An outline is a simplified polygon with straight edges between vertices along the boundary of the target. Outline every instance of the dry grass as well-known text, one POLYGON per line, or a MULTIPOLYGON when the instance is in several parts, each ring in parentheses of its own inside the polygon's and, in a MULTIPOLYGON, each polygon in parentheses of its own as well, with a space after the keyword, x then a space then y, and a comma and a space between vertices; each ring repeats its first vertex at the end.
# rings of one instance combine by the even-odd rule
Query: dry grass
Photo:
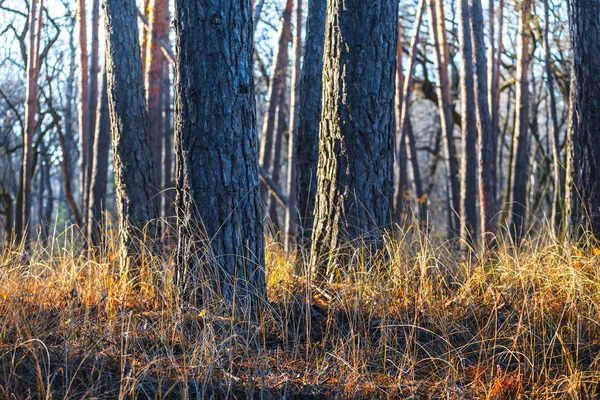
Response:
POLYGON ((268 305, 257 322, 233 313, 215 294, 202 310, 180 302, 172 283, 172 253, 158 258, 145 257, 144 266, 135 285, 127 271, 119 271, 113 244, 109 244, 104 256, 85 256, 68 232, 32 250, 25 263, 20 252, 5 252, 0 260, 0 398, 303 398, 497 398, 592 398, 600 395, 600 255, 593 248, 560 244, 542 237, 516 248, 501 247, 493 259, 458 252, 452 243, 439 242, 413 229, 388 241, 382 255, 367 273, 359 252, 345 277, 338 284, 310 284, 303 269, 305 254, 286 256, 274 242, 267 249, 268 305))

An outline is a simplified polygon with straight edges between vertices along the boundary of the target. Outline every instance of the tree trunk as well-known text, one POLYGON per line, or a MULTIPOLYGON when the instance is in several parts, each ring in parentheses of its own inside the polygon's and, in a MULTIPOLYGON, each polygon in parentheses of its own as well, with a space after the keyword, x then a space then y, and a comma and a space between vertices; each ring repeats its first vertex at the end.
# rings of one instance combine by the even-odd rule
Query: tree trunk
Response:
POLYGON ((317 167, 319 155, 319 122, 321 117, 322 80, 325 33, 326 0, 309 0, 303 61, 300 82, 298 106, 297 149, 297 183, 298 235, 298 242, 309 247, 313 223, 317 183, 317 167))
POLYGON ((440 114, 441 127, 445 140, 445 150, 447 161, 447 176, 449 184, 449 189, 448 193, 450 206, 449 213, 449 218, 451 222, 449 229, 452 235, 459 233, 460 225, 459 217, 460 207, 460 198, 455 151, 453 136, 452 109, 452 102, 449 75, 448 77, 449 55, 448 43, 446 39, 445 16, 442 0, 428 0, 430 15, 430 30, 435 54, 434 61, 436 72, 436 84, 440 114))
POLYGON ((40 68, 39 62, 40 48, 40 36, 43 23, 42 20, 43 2, 40 1, 38 14, 37 2, 33 0, 30 5, 29 26, 29 51, 27 63, 27 80, 24 135, 23 160, 21 175, 21 211, 17 218, 16 232, 18 242, 26 240, 30 229, 31 218, 33 163, 33 143, 36 126, 35 116, 38 105, 38 80, 40 68))
POLYGON ((162 161, 163 169, 163 186, 164 190, 163 201, 163 207, 162 216, 168 219, 175 216, 174 204, 175 200, 175 193, 172 167, 174 150, 173 141, 173 128, 171 122, 171 112, 172 102, 170 94, 171 87, 171 83, 169 75, 169 65, 164 62, 163 81, 163 87, 162 91, 163 99, 162 103, 164 110, 163 125, 164 129, 163 136, 163 157, 162 161))
POLYGON ((265 296, 263 213, 260 200, 253 70, 253 26, 250 0, 227 2, 176 0, 176 30, 175 113, 177 177, 177 205, 181 220, 177 277, 183 294, 195 296, 202 293, 196 283, 206 278, 229 300, 254 309, 265 296), (208 260, 197 260, 199 252, 209 252, 208 260), (210 264, 218 264, 218 268, 211 268, 210 264))
POLYGON ((498 199, 499 185, 499 181, 497 173, 500 163, 497 150, 498 142, 498 134, 500 130, 499 121, 499 110, 500 104, 499 100, 500 68, 502 64, 501 58, 503 50, 502 44, 504 19, 503 20, 504 8, 504 0, 500 0, 498 11, 498 34, 497 47, 494 46, 496 42, 495 37, 495 31, 494 27, 495 23, 494 0, 489 0, 490 9, 489 22, 490 37, 488 74, 489 74, 488 97, 488 101, 492 133, 494 139, 492 151, 494 162, 494 178, 493 197, 495 206, 498 199))
POLYGON ((513 175, 510 202, 511 211, 510 216, 510 232, 516 244, 520 243, 526 228, 526 220, 528 205, 527 185, 529 176, 528 141, 529 101, 529 85, 528 78, 529 56, 529 42, 531 31, 531 0, 523 0, 521 4, 518 33, 517 68, 516 118, 514 152, 512 171, 513 175))
POLYGON ((169 24, 170 18, 168 6, 168 0, 150 0, 149 15, 149 27, 145 62, 146 67, 145 72, 145 77, 146 97, 148 116, 148 124, 150 139, 150 145, 152 153, 152 162, 154 166, 154 181, 157 186, 157 192, 161 193, 162 177, 162 162, 164 133, 163 124, 163 114, 161 106, 161 99, 162 77, 164 61, 164 57, 162 51, 162 42, 168 40, 169 24))
POLYGON ((353 241, 363 241, 376 249, 382 246, 382 230, 389 229, 393 198, 394 117, 394 86, 396 66, 397 20, 398 3, 380 0, 365 2, 361 0, 329 0, 327 7, 323 77, 323 102, 320 134, 317 197, 315 208, 315 224, 312 236, 311 262, 314 271, 322 274, 326 266, 328 275, 345 264, 346 255, 343 247, 353 241))
POLYGON ((567 198, 567 216, 570 220, 577 236, 590 231, 596 239, 600 238, 600 137, 598 133, 600 125, 600 99, 597 95, 600 91, 600 23, 598 19, 600 12, 600 0, 570 0, 569 5, 574 62, 571 89, 571 105, 569 137, 569 152, 567 198))
POLYGON ((288 205, 286 208, 284 244, 285 242, 285 249, 288 253, 293 249, 296 235, 298 214, 297 205, 297 142, 296 140, 299 122, 299 97, 301 70, 302 46, 302 0, 295 0, 295 20, 293 46, 293 66, 291 84, 291 108, 290 113, 291 119, 288 143, 288 174, 287 178, 288 194, 288 205))
POLYGON ((403 52, 402 43, 402 31, 400 21, 398 17, 398 33, 396 57, 397 63, 396 67, 395 96, 395 117, 396 121, 395 146, 394 180, 394 214, 396 223, 403 225, 407 219, 407 210, 409 206, 407 200, 408 187, 406 137, 403 133, 401 124, 402 118, 404 79, 402 67, 403 52))
POLYGON ((119 221, 119 231, 123 256, 130 256, 134 261, 138 260, 145 235, 151 242, 157 233, 154 220, 158 215, 155 186, 153 179, 153 169, 147 124, 147 118, 137 22, 135 0, 103 0, 105 13, 106 57, 106 67, 115 177, 115 183, 119 221))
POLYGON ((471 12, 471 28, 473 48, 475 59, 475 85, 477 120, 477 130, 479 138, 478 154, 479 168, 479 192, 481 207, 481 220, 482 243, 486 250, 493 245, 496 233, 496 216, 494 204, 495 200, 496 173, 495 160, 495 150, 497 142, 495 130, 492 126, 488 101, 486 53, 484 38, 484 24, 481 0, 470 0, 471 12))
POLYGON ((460 83, 461 115, 462 145, 462 151, 460 175, 461 179, 460 195, 460 237, 465 243, 476 244, 477 240, 476 234, 477 220, 477 158, 476 154, 477 136, 477 122, 474 84, 473 51, 471 29, 471 14, 469 0, 460 0, 459 13, 459 45, 461 54, 460 83))
MULTIPOLYGON (((281 95, 284 90, 288 61, 289 63, 288 47, 291 36, 291 19, 293 0, 286 0, 286 5, 282 16, 277 49, 274 57, 274 61, 268 90, 266 111, 263 122, 259 162, 261 167, 273 178, 273 156, 276 139, 277 129, 276 123, 277 113, 277 108, 281 99, 281 95)), ((261 194, 267 210, 270 210, 270 195, 266 188, 261 187, 261 194)))
MULTIPOLYGON (((272 172, 270 175, 276 187, 280 187, 282 171, 282 159, 283 141, 285 133, 289 131, 289 120, 287 103, 287 79, 284 79, 281 84, 278 102, 276 125, 271 157, 272 161, 272 172)), ((277 210, 277 202, 271 197, 268 202, 268 213, 271 224, 272 223, 275 233, 281 233, 281 226, 279 216, 277 210)))
POLYGON ((86 11, 85 0, 78 0, 77 7, 77 16, 79 24, 79 48, 80 52, 79 67, 79 93, 80 97, 79 108, 79 136, 81 147, 81 165, 82 169, 81 178, 82 186, 81 184, 82 204, 86 207, 87 192, 89 187, 89 183, 87 179, 88 165, 90 161, 90 156, 89 152, 90 144, 89 108, 89 94, 88 67, 87 32, 86 11))
POLYGON ((88 229, 90 243, 94 246, 98 246, 101 244, 104 231, 104 213, 106 206, 106 195, 108 176, 108 163, 110 142, 111 138, 110 133, 110 119, 108 107, 107 80, 106 71, 105 69, 102 74, 102 81, 100 89, 100 100, 97 116, 94 139, 93 157, 92 162, 93 166, 90 181, 90 191, 88 229))

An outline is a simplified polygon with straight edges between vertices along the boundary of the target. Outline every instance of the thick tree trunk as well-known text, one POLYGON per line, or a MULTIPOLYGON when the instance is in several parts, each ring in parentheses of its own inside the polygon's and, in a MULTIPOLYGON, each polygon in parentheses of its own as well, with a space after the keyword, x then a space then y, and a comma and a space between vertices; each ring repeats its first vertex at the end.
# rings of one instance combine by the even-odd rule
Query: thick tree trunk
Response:
POLYGON ((567 216, 572 224, 573 233, 579 235, 586 231, 593 233, 596 239, 600 238, 600 137, 599 133, 600 125, 600 64, 600 0, 570 0, 569 5, 574 62, 571 89, 571 117, 569 133, 569 152, 567 196, 567 216))
POLYGON ((17 223, 16 227, 17 241, 26 240, 30 229, 31 218, 32 192, 33 164, 33 142, 35 133, 36 125, 35 117, 38 105, 38 80, 40 68, 39 62, 40 48, 40 36, 43 23, 42 21, 43 1, 39 5, 39 14, 37 0, 32 0, 30 5, 29 26, 29 50, 27 64, 27 80, 24 135, 23 160, 22 166, 20 192, 22 200, 16 204, 22 208, 17 216, 17 223))
POLYGON ((428 0, 430 15, 430 30, 435 54, 434 61, 436 72, 436 85, 440 114, 441 128, 444 135, 444 139, 447 167, 447 177, 449 185, 448 197, 450 206, 449 213, 450 226, 449 227, 451 234, 459 234, 460 224, 459 218, 460 206, 460 197, 457 170, 457 164, 453 136, 452 103, 449 74, 448 76, 449 56, 448 43, 446 39, 445 16, 442 0, 428 0))
POLYGON ((299 121, 299 97, 301 70, 302 46, 302 0, 295 0, 295 20, 293 46, 293 56, 291 88, 291 108, 290 113, 291 119, 288 143, 288 173, 287 177, 288 197, 288 206, 286 207, 284 244, 285 243, 285 251, 290 252, 294 247, 297 228, 298 213, 297 204, 297 136, 299 121))
POLYGON ((329 0, 327 7, 323 77, 323 102, 320 134, 317 197, 315 208, 315 224, 312 236, 311 262, 315 272, 323 273, 326 266, 328 274, 345 265, 345 246, 353 241, 364 241, 376 249, 382 245, 382 230, 389 229, 393 202, 394 113, 394 86, 396 66, 397 20, 398 3, 380 0, 368 2, 361 0, 329 0))
POLYGON ((200 295, 197 281, 207 279, 229 300, 254 309, 265 295, 263 216, 259 192, 259 180, 253 72, 253 26, 250 0, 231 2, 176 0, 176 47, 175 110, 177 178, 177 202, 181 224, 179 242, 178 279, 182 292, 187 295, 200 295), (208 259, 198 260, 198 252, 207 252, 208 259), (217 264, 219 268, 212 268, 209 264, 217 264))
POLYGON ((88 58, 87 39, 86 0, 78 0, 77 7, 77 15, 79 26, 79 48, 80 52, 79 67, 79 93, 80 97, 79 108, 79 136, 81 147, 81 165, 82 169, 81 174, 81 196, 82 202, 85 208, 89 185, 87 172, 90 160, 89 147, 90 138, 89 101, 89 85, 88 76, 89 72, 88 68, 89 62, 88 58))
POLYGON ((477 218, 477 157, 476 153, 477 137, 477 123, 474 84, 473 51, 471 29, 471 20, 469 0, 460 0, 459 13, 459 45, 461 54, 460 61, 461 65, 460 72, 461 127, 462 133, 462 150, 460 174, 461 178, 460 197, 460 237, 466 243, 474 244, 478 241, 476 236, 477 218))
POLYGON ((169 24, 170 18, 168 6, 168 0, 151 0, 149 10, 149 27, 147 43, 145 66, 145 76, 146 97, 148 116, 148 126, 150 138, 150 145, 152 153, 152 162, 154 166, 154 181, 157 186, 157 192, 161 192, 161 187, 163 179, 162 175, 163 171, 162 161, 164 132, 163 125, 163 114, 161 106, 161 90, 162 86, 164 57, 162 51, 162 42, 168 40, 169 24))
MULTIPOLYGON (((282 17, 277 48, 274 57, 274 61, 268 89, 266 110, 263 122, 260 149, 260 157, 259 161, 260 165, 272 178, 274 173, 273 168, 273 156, 276 143, 277 127, 276 123, 277 115, 277 109, 281 99, 282 93, 284 91, 287 68, 289 60, 288 47, 291 36, 291 19, 293 0, 286 0, 285 7, 282 17)), ((261 193, 267 210, 270 210, 270 194, 266 188, 262 186, 261 193)))
POLYGON ((313 224, 313 220, 317 185, 317 167, 319 155, 319 123, 321 114, 323 56, 325 37, 326 0, 309 0, 308 7, 304 53, 299 92, 297 142, 297 194, 298 222, 299 226, 298 233, 298 242, 309 246, 313 224))
POLYGON ((401 148, 397 150, 397 154, 401 157, 402 140, 407 142, 410 152, 413 181, 415 188, 415 193, 419 210, 419 219, 421 223, 425 223, 427 218, 427 200, 423 193, 420 169, 418 162, 415 139, 413 133, 409 113, 412 84, 412 77, 415 65, 420 28, 421 28, 425 6, 425 0, 420 0, 417 7, 417 12, 410 44, 410 54, 407 66, 406 78, 403 81, 403 87, 401 95, 398 95, 401 109, 398 123, 401 131, 400 144, 401 148))
POLYGON ((137 261, 145 235, 151 242, 157 234, 155 220, 158 216, 158 212, 148 131, 142 67, 139 49, 139 36, 137 24, 135 0, 104 0, 105 14, 106 56, 106 67, 115 177, 115 183, 119 221, 119 231, 123 256, 128 256, 137 261))
POLYGON ((92 162, 93 166, 90 181, 90 190, 88 227, 88 231, 90 243, 94 246, 99 246, 102 241, 102 237, 104 230, 104 213, 106 205, 106 195, 108 176, 108 166, 109 150, 111 138, 110 133, 110 119, 108 105, 107 82, 106 70, 102 74, 102 82, 100 88, 100 101, 98 109, 96 113, 97 117, 95 130, 92 162))
POLYGON ((481 220, 482 244, 486 250, 493 245, 496 233, 496 216, 494 204, 495 200, 496 173, 495 162, 496 134, 491 122, 488 100, 486 54, 486 49, 484 39, 484 24, 481 0, 469 0, 471 9, 471 29, 473 47, 475 59, 475 85, 477 120, 477 129, 479 140, 478 152, 479 170, 479 194, 481 206, 481 220))
POLYGON ((528 192, 527 187, 529 175, 528 140, 529 106, 529 84, 528 80, 529 58, 529 41, 531 33, 531 0, 523 0, 521 4, 518 33, 517 68, 516 117, 514 152, 512 171, 512 187, 510 199, 510 232, 516 244, 520 243, 526 228, 526 221, 528 206, 528 192))

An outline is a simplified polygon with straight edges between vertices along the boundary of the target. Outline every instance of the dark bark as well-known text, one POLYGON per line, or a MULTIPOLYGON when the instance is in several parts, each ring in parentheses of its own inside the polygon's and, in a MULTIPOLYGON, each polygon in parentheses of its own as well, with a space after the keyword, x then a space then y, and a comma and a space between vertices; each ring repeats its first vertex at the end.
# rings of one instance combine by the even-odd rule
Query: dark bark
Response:
POLYGON ((312 238, 311 262, 316 272, 323 273, 326 266, 329 273, 345 265, 345 246, 353 241, 362 240, 376 249, 381 246, 382 231, 389 228, 393 203, 394 115, 394 87, 396 67, 397 19, 398 3, 380 0, 368 2, 361 0, 329 0, 327 7, 323 77, 323 102, 320 134, 317 197, 315 208, 315 222, 312 238))
POLYGON ((104 229, 104 213, 106 205, 106 195, 108 176, 108 166, 109 150, 111 138, 110 133, 110 119, 108 107, 107 80, 106 70, 102 74, 102 79, 100 89, 100 102, 98 106, 94 140, 92 164, 93 165, 90 180, 90 190, 88 227, 88 231, 90 243, 94 246, 100 246, 104 229))
POLYGON ((510 205, 511 209, 509 227, 512 238, 516 244, 520 243, 525 231, 528 206, 528 182, 529 178, 528 135, 529 111, 529 79, 528 75, 529 61, 529 41, 531 33, 531 0, 523 0, 520 6, 519 26, 518 33, 517 68, 516 120, 513 164, 512 169, 512 187, 510 199, 510 205))
POLYGON ((157 198, 153 178, 153 167, 149 139, 143 79, 135 1, 131 0, 103 0, 105 12, 106 58, 107 84, 115 176, 116 201, 119 220, 119 231, 123 256, 131 256, 134 261, 138 259, 142 244, 151 246, 156 233, 156 225, 154 221, 158 216, 157 198), (151 243, 142 243, 145 237, 149 239, 151 243))
POLYGON ((326 0, 309 0, 303 61, 300 81, 297 138, 297 204, 299 216, 298 221, 298 238, 300 243, 308 244, 310 240, 313 224, 317 182, 317 167, 319 155, 319 123, 321 116, 323 56, 325 37, 326 0))
POLYGON ((477 137, 477 123, 475 97, 474 82, 473 51, 471 29, 471 16, 469 0, 460 0, 459 13, 459 45, 461 53, 460 62, 460 93, 462 121, 462 150, 460 174, 461 178, 460 197, 460 236, 466 243, 473 244, 477 242, 476 234, 477 220, 477 157, 476 153, 477 137))
POLYGON ((574 62, 571 89, 571 107, 569 137, 569 152, 567 197, 567 217, 570 217, 573 233, 577 236, 587 231, 593 233, 596 239, 600 238, 600 137, 599 133, 600 123, 600 62, 600 0, 570 0, 569 7, 574 62))
POLYGON ((216 3, 209 0, 177 0, 175 10, 176 24, 175 118, 177 203, 180 225, 178 268, 178 282, 185 295, 200 295, 201 288, 196 285, 198 280, 206 279, 229 300, 254 308, 265 296, 263 212, 260 201, 256 122, 253 74, 253 34, 252 13, 250 0, 216 3), (207 254, 208 259, 198 260, 199 253, 207 254))

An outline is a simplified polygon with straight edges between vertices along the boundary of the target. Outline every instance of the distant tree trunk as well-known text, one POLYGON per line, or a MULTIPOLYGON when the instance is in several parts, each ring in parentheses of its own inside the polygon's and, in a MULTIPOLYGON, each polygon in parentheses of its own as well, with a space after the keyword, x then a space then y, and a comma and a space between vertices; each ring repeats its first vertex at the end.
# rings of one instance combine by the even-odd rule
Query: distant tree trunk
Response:
POLYGON ((92 17, 91 48, 90 59, 89 96, 88 113, 89 117, 88 134, 88 147, 87 152, 89 160, 86 165, 85 175, 84 200, 83 208, 85 212, 84 218, 87 223, 88 219, 89 205, 91 193, 91 180, 94 157, 94 150, 96 121, 99 96, 98 87, 99 59, 98 39, 99 27, 99 0, 93 0, 92 7, 92 17))
MULTIPOLYGON (((280 187, 281 178, 283 173, 282 168, 283 161, 282 159, 283 141, 285 133, 289 131, 289 119, 287 103, 287 78, 281 82, 280 94, 278 102, 276 125, 271 157, 272 161, 272 173, 270 175, 276 187, 280 187)), ((276 233, 281 233, 281 228, 279 216, 277 212, 277 202, 272 197, 268 203, 268 213, 271 222, 276 233)))
POLYGON ((288 205, 286 209, 285 226, 285 251, 290 252, 293 248, 296 234, 298 214, 297 205, 297 142, 296 140, 299 122, 299 96, 301 72, 302 46, 302 0, 295 0, 295 20, 293 46, 293 55, 291 87, 291 108, 290 113, 291 119, 288 143, 288 174, 287 178, 288 194, 288 205))
POLYGON ((79 136, 81 147, 81 165, 82 169, 81 178, 82 185, 81 186, 82 202, 86 207, 87 192, 89 187, 89 183, 87 179, 88 165, 90 161, 89 149, 90 145, 89 109, 89 85, 88 76, 89 72, 88 67, 87 29, 85 0, 77 0, 77 16, 79 24, 79 48, 80 52, 79 67, 79 93, 80 97, 79 108, 79 136))
POLYGON ((545 59, 545 71, 549 100, 550 115, 551 115, 550 121, 552 126, 552 132, 550 133, 553 159, 553 175, 554 190, 552 202, 552 218, 557 234, 560 234, 561 230, 562 213, 564 194, 564 170, 561 165, 559 135, 559 129, 555 93, 554 80, 552 72, 552 60, 550 51, 549 32, 549 22, 550 16, 548 0, 544 0, 544 12, 545 18, 543 36, 543 43, 545 59))
POLYGON ((459 217, 460 207, 460 197, 457 170, 457 166, 453 136, 452 109, 452 102, 449 75, 448 77, 449 55, 448 43, 446 39, 445 16, 442 0, 428 0, 430 15, 430 30, 435 54, 434 61, 436 69, 436 76, 437 80, 436 84, 440 114, 441 127, 445 140, 445 146, 447 161, 447 168, 449 187, 448 193, 450 206, 449 213, 449 218, 451 222, 449 229, 452 235, 459 233, 460 225, 459 217))
POLYGON ((134 261, 138 259, 145 235, 151 242, 156 235, 154 219, 158 217, 155 185, 153 181, 153 167, 149 139, 141 60, 140 55, 135 0, 103 0, 105 12, 106 66, 115 176, 115 183, 122 255, 131 257, 134 261))
POLYGON ((481 206, 481 220, 482 244, 486 250, 493 245, 496 233, 496 214, 494 205, 495 199, 496 174, 495 157, 495 150, 497 143, 496 134, 491 122, 488 100, 486 54, 486 50, 484 38, 484 24, 481 0, 470 0, 471 14, 471 30, 473 41, 473 47, 475 59, 475 85, 477 120, 477 130, 479 138, 478 154, 479 168, 479 194, 481 206))
POLYGON ((95 129, 93 155, 92 162, 93 166, 90 181, 90 189, 88 229, 90 243, 94 246, 99 246, 102 241, 102 237, 104 230, 104 214, 106 207, 106 195, 108 176, 108 163, 110 142, 111 138, 110 133, 110 119, 108 105, 107 82, 106 69, 102 74, 102 82, 100 88, 100 100, 99 107, 96 113, 97 117, 95 129))
POLYGON ((319 123, 321 116, 322 80, 323 58, 325 35, 326 0, 309 0, 308 7, 305 44, 299 92, 298 109, 297 150, 297 201, 299 230, 298 235, 299 241, 309 247, 312 229, 317 185, 317 167, 319 155, 319 123))
POLYGON ((260 20, 260 16, 261 16, 264 3, 264 0, 258 0, 256 4, 254 5, 253 10, 253 16, 254 27, 255 29, 260 20))
POLYGON ((500 66, 503 64, 501 58, 503 50, 502 42, 504 18, 503 20, 504 6, 504 0, 500 0, 498 11, 498 38, 496 43, 495 34, 495 15, 494 0, 489 0, 489 10, 490 14, 489 27, 490 37, 488 75, 489 75, 488 96, 488 102, 490 115, 492 134, 494 139, 492 151, 494 160, 494 183, 493 192, 494 206, 498 200, 499 184, 499 179, 497 174, 499 164, 498 153, 499 113, 500 101, 499 103, 500 66))
POLYGON ((226 299, 254 310, 265 297, 263 214, 260 200, 253 70, 253 41, 252 16, 250 0, 227 2, 176 0, 176 29, 175 112, 177 176, 177 205, 181 224, 180 228, 177 277, 183 294, 195 296, 202 288, 194 285, 202 276, 210 280, 226 299), (210 252, 209 260, 198 260, 198 252, 210 252), (218 268, 210 267, 213 262, 218 264, 218 268))
POLYGON ((38 16, 37 0, 32 0, 30 5, 29 26, 29 50, 27 64, 27 80, 24 136, 23 161, 21 175, 21 212, 17 216, 16 232, 18 241, 26 240, 30 230, 31 216, 32 192, 33 164, 33 142, 35 133, 36 125, 35 117, 38 105, 38 80, 40 68, 39 62, 41 29, 43 24, 42 18, 43 4, 40 0, 38 16))
POLYGON ((322 274, 326 266, 328 275, 344 264, 344 246, 354 240, 364 241, 378 249, 382 243, 382 230, 389 229, 393 198, 394 110, 394 86, 396 66, 397 20, 398 3, 380 0, 365 2, 361 0, 329 0, 327 6, 323 78, 323 102, 320 135, 317 198, 315 208, 315 224, 312 236, 311 262, 315 272, 322 274))
MULTIPOLYGON (((277 108, 279 104, 284 87, 288 63, 289 62, 288 47, 291 36, 291 19, 293 0, 286 0, 285 7, 282 17, 277 48, 274 59, 267 97, 267 106, 263 122, 259 161, 260 165, 272 179, 273 173, 273 156, 276 139, 276 128, 277 108)), ((270 210, 270 193, 263 187, 261 191, 263 200, 267 210, 270 210)))
POLYGON ((168 40, 169 24, 170 18, 168 6, 168 0, 150 0, 149 15, 149 23, 147 44, 145 66, 145 77, 146 97, 148 116, 148 124, 150 139, 150 145, 152 153, 152 162, 154 166, 154 181, 157 186, 157 192, 161 192, 163 166, 162 163, 164 132, 163 125, 163 114, 161 106, 162 72, 163 74, 164 57, 162 51, 162 42, 168 40))
POLYGON ((523 0, 520 7, 517 56, 517 73, 516 118, 514 152, 512 171, 513 175, 510 202, 511 211, 510 216, 510 232, 516 244, 520 243, 526 228, 526 220, 528 205, 527 187, 529 175, 528 140, 529 104, 529 86, 528 79, 529 57, 529 42, 531 31, 531 0, 523 0))
POLYGON ((469 0, 460 0, 459 15, 459 43, 461 55, 460 84, 462 147, 462 153, 460 174, 461 178, 460 197, 460 238, 468 244, 476 244, 477 240, 476 234, 477 220, 477 157, 476 153, 477 141, 477 127, 474 82, 473 54, 471 28, 471 20, 469 0))
POLYGON ((402 116, 404 79, 402 61, 403 57, 402 38, 402 30, 400 22, 400 18, 398 18, 398 33, 396 57, 397 63, 396 69, 395 94, 395 117, 396 121, 395 146, 394 180, 394 210, 395 222, 402 226, 407 219, 406 217, 408 205, 406 193, 408 193, 408 179, 407 170, 408 166, 406 144, 406 135, 403 134, 402 125, 402 116))
POLYGON ((569 153, 566 213, 577 236, 586 231, 591 232, 596 239, 600 238, 600 138, 598 134, 600 127, 600 65, 600 23, 598 19, 600 12, 600 0, 569 0, 569 6, 574 62, 571 89, 571 105, 569 137, 569 153))
MULTIPOLYGON (((413 175, 413 182, 415 186, 415 192, 419 209, 419 219, 421 223, 425 223, 427 218, 427 200, 423 193, 420 169, 418 162, 415 140, 411 125, 409 112, 411 95, 412 81, 417 51, 419 33, 422 23, 425 6, 425 0, 420 0, 417 8, 417 12, 410 44, 410 54, 407 66, 406 78, 403 81, 403 87, 400 101, 401 109, 399 120, 399 125, 401 132, 401 139, 407 142, 410 151, 412 175, 413 175)), ((400 150, 396 153, 401 155, 400 150)))
POLYGON ((165 191, 163 198, 163 209, 162 213, 165 218, 169 218, 175 216, 174 204, 175 200, 175 193, 173 175, 173 156, 174 152, 173 139, 173 128, 171 124, 171 112, 172 102, 170 94, 171 84, 169 73, 169 66, 165 61, 163 68, 163 87, 162 91, 163 97, 164 116, 163 149, 163 157, 162 161, 163 167, 163 187, 165 191))

